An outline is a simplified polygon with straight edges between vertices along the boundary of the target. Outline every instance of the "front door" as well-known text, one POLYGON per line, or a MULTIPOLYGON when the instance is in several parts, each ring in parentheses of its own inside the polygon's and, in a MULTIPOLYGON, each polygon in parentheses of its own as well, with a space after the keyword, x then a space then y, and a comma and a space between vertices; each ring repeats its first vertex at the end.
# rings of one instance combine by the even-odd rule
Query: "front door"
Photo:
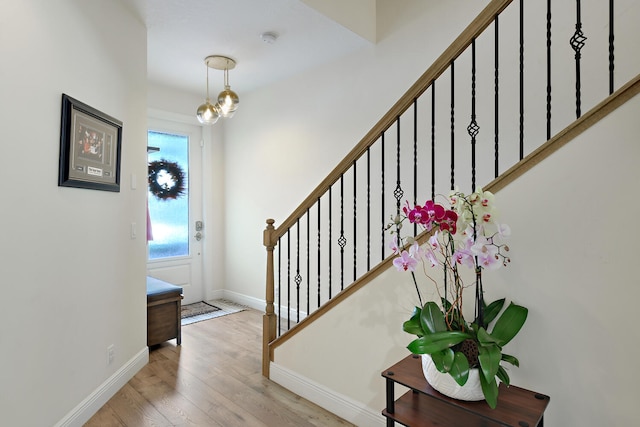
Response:
POLYGON ((148 254, 147 271, 148 275, 183 287, 184 300, 183 305, 203 300, 204 295, 202 281, 202 240, 204 236, 204 225, 202 221, 202 174, 201 170, 202 158, 202 135, 200 127, 173 122, 150 119, 148 135, 149 189, 148 194, 149 219, 148 254))

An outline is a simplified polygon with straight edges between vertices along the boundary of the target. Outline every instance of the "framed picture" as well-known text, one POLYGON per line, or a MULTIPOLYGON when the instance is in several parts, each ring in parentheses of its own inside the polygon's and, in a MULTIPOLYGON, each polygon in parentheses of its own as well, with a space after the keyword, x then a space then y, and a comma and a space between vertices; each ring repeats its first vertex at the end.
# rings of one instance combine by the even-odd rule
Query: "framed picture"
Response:
POLYGON ((64 94, 62 94, 62 105, 60 145, 59 172, 58 186, 63 186, 120 192, 120 162, 121 152, 122 122, 64 94))

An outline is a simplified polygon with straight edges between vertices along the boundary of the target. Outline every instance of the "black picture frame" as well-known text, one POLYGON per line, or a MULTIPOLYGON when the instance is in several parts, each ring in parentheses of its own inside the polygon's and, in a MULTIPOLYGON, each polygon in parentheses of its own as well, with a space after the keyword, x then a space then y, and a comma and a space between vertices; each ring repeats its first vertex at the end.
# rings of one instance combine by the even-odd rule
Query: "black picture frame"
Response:
POLYGON ((59 170, 58 185, 65 187, 73 187, 118 192, 120 191, 120 164, 121 158, 122 122, 91 107, 65 94, 62 94, 59 170))

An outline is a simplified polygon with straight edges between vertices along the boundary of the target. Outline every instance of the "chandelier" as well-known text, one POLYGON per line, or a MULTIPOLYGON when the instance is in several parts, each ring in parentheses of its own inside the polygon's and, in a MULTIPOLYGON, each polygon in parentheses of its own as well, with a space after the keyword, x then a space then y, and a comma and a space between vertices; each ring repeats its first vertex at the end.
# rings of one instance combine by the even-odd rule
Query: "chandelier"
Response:
POLYGON ((238 107, 239 101, 238 95, 230 88, 228 75, 230 70, 234 68, 236 64, 235 60, 225 56, 217 55, 212 55, 205 58, 204 62, 207 68, 206 81, 206 102, 198 107, 196 115, 200 123, 207 125, 211 125, 217 122, 220 117, 229 118, 233 116, 238 107), (224 89, 219 95, 215 104, 211 104, 209 93, 209 69, 211 68, 224 71, 224 89))

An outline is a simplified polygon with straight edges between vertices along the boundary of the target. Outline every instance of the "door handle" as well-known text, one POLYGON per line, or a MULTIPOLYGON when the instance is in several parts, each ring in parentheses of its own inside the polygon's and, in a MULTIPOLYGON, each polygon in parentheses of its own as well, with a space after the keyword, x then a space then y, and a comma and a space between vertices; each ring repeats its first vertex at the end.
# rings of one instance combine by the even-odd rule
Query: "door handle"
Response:
POLYGON ((194 237, 198 241, 200 241, 202 238, 203 237, 201 232, 197 232, 194 237))

